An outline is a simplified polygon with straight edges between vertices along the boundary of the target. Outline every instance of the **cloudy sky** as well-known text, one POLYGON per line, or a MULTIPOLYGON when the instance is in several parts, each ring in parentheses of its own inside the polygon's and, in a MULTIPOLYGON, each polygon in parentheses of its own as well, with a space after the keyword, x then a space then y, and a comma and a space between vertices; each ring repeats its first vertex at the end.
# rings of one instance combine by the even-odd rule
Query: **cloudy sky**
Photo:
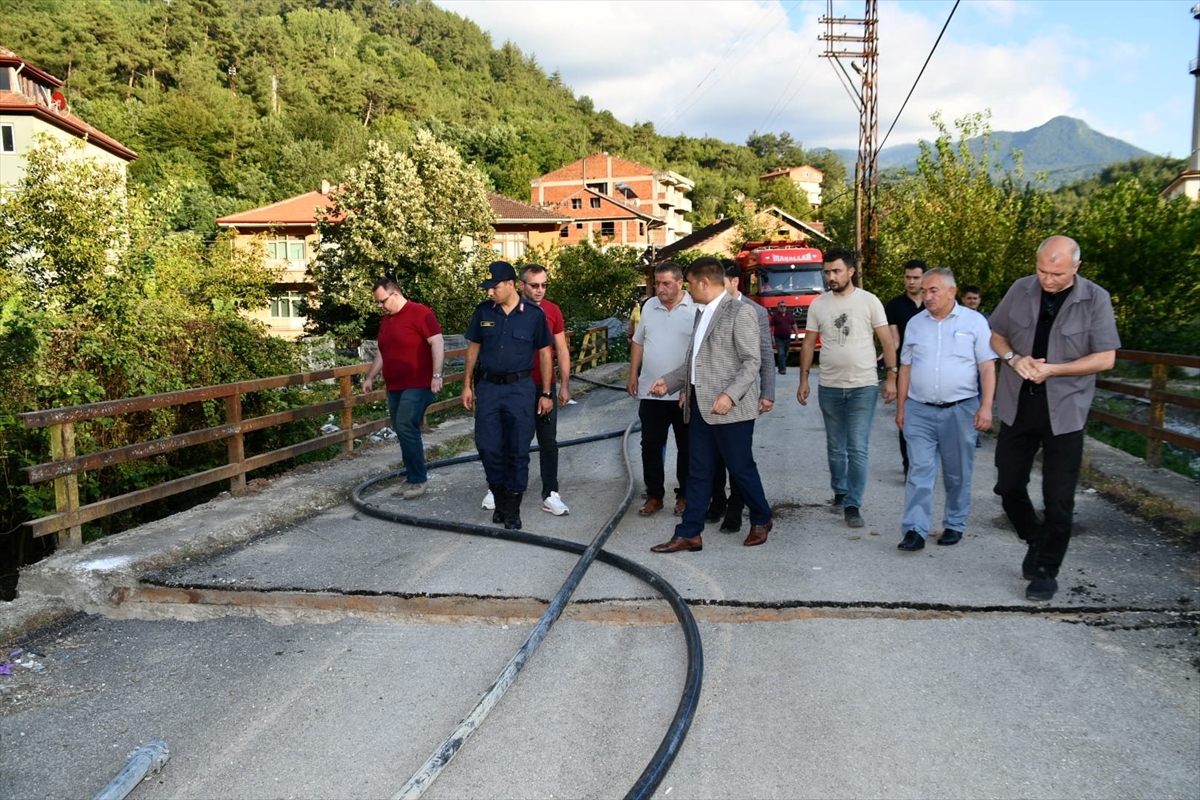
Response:
MULTIPOLYGON (((586 95, 626 123, 651 121, 661 134, 709 135, 740 144, 750 132, 788 132, 807 147, 856 147, 858 112, 818 39, 828 5, 819 0, 435 0, 441 6, 477 22, 498 45, 510 39, 549 72, 558 70, 577 95, 586 95)), ((941 110, 948 121, 970 112, 991 110, 993 130, 1026 130, 1063 114, 1083 119, 1094 128, 1155 153, 1187 157, 1190 151, 1195 80, 1187 71, 1197 55, 1200 27, 1189 12, 1195 0, 962 0, 887 144, 913 142, 930 134, 929 114, 941 110)), ((887 132, 952 10, 955 0, 879 0, 879 136, 887 132)), ((862 17, 863 0, 834 0, 835 17, 862 17)))

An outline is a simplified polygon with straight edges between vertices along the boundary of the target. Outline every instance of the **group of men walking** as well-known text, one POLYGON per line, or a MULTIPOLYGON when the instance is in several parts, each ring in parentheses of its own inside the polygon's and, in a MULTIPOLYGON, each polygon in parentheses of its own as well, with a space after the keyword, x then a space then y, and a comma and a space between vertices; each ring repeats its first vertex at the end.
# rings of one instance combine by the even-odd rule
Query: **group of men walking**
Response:
MULTIPOLYGON (((862 527, 871 429, 879 397, 895 405, 906 488, 899 551, 921 551, 931 534, 934 486, 940 466, 947 499, 938 545, 955 545, 966 531, 977 434, 991 428, 994 403, 1002 420, 996 451, 996 493, 1027 550, 1022 566, 1029 600, 1050 600, 1070 538, 1074 495, 1082 458, 1083 429, 1098 373, 1112 367, 1119 342, 1110 297, 1101 287, 1077 275, 1081 257, 1075 241, 1053 235, 1038 248, 1036 274, 1016 281, 989 319, 978 311, 979 288, 967 287, 975 308, 958 302, 954 272, 911 260, 904 268, 905 292, 887 304, 856 285, 857 259, 845 248, 832 248, 823 255, 827 289, 809 308, 800 358, 798 402, 807 406, 818 336, 821 344, 817 399, 824 424, 833 502, 850 528, 862 527), (1039 519, 1027 490, 1035 454, 1043 450, 1045 515, 1039 519)), ((672 433, 676 447, 674 514, 680 518, 669 540, 650 548, 657 553, 702 550, 705 522, 721 522, 720 532, 736 533, 748 508, 750 527, 744 546, 765 544, 775 522, 753 455, 754 421, 775 406, 775 374, 785 374, 791 333, 784 310, 768 312, 739 293, 737 266, 704 256, 685 267, 669 261, 654 267, 654 295, 645 302, 632 337, 627 392, 638 401, 645 499, 637 513, 647 518, 663 510, 666 500, 665 448, 672 433)), ((483 503, 507 529, 521 528, 520 508, 528 480, 529 445, 536 436, 540 452, 543 510, 558 516, 569 512, 558 491, 557 407, 570 402, 570 363, 561 311, 546 299, 546 269, 534 264, 517 271, 498 260, 481 286, 489 296, 475 308, 468 330, 462 404, 475 412, 475 437, 489 487, 483 503)), ((377 282, 374 296, 384 315, 377 355, 363 386, 368 393, 381 370, 387 383, 389 411, 400 441, 407 480, 399 491, 407 500, 421 496, 427 478, 420 441, 420 418, 440 387, 444 344, 434 312, 405 298, 393 280, 377 282)))

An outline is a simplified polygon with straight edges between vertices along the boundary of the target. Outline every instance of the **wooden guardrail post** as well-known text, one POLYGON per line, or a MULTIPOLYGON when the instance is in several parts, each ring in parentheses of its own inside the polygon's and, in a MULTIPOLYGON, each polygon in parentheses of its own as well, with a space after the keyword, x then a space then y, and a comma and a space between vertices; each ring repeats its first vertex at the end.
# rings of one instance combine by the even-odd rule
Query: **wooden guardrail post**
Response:
MULTIPOLYGON (((69 422, 49 426, 52 460, 57 461, 64 461, 75 457, 75 439, 74 424, 69 422)), ((66 476, 54 479, 56 510, 60 513, 71 511, 79 508, 78 476, 74 473, 66 476)), ((56 533, 57 548, 70 550, 82 548, 82 526, 76 525, 56 533)))
MULTIPOLYGON (((231 494, 237 495, 245 490, 246 484, 245 472, 240 467, 244 461, 244 435, 239 432, 227 438, 227 463, 239 465, 238 472, 230 478, 230 488, 231 494)), ((232 425, 239 425, 242 421, 242 400, 240 392, 235 390, 232 394, 226 397, 226 423, 232 425)))
POLYGON ((354 447, 354 437, 352 383, 352 376, 344 375, 339 378, 340 397, 343 403, 340 416, 342 430, 349 433, 348 437, 342 442, 341 448, 342 454, 352 454, 354 447))
POLYGON ((1163 439, 1155 433, 1155 429, 1161 430, 1165 422, 1166 404, 1158 393, 1165 392, 1167 388, 1168 365, 1164 363, 1153 363, 1152 371, 1149 424, 1151 431, 1147 438, 1147 443, 1145 459, 1149 465, 1158 468, 1161 464, 1162 447, 1163 439))

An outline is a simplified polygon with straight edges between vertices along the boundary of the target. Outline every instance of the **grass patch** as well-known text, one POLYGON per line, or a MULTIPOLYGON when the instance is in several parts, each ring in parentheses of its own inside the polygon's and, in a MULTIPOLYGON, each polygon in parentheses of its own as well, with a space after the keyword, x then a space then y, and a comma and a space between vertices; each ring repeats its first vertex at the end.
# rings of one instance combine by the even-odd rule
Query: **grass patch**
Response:
POLYGON ((1084 484, 1093 488, 1118 505, 1122 509, 1143 519, 1189 546, 1191 549, 1200 551, 1200 516, 1184 507, 1135 487, 1122 478, 1109 477, 1085 465, 1080 476, 1084 484))
POLYGON ((426 448, 425 455, 427 462, 437 461, 450 458, 476 449, 473 434, 463 434, 451 437, 440 443, 431 445, 426 448))

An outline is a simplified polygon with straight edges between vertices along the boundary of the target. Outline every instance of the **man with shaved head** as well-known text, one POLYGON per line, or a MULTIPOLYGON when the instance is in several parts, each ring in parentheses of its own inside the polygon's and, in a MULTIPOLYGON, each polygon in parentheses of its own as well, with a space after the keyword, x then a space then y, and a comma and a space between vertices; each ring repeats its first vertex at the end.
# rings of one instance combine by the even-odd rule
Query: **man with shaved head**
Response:
POLYGON ((1078 274, 1081 248, 1074 240, 1060 235, 1047 238, 1037 249, 1036 274, 1017 280, 991 315, 991 347, 1002 359, 997 399, 1001 428, 996 448, 997 483, 994 489, 1017 533, 1029 545, 1022 566, 1023 578, 1030 581, 1025 595, 1029 600, 1049 601, 1058 589, 1057 578, 1071 535, 1075 491, 1082 460, 1084 427, 1095 391, 1096 373, 1112 368, 1120 341, 1108 291, 1078 274), (1044 519, 1038 520, 1027 487, 1037 450, 1043 450, 1042 487, 1045 510, 1044 519))

